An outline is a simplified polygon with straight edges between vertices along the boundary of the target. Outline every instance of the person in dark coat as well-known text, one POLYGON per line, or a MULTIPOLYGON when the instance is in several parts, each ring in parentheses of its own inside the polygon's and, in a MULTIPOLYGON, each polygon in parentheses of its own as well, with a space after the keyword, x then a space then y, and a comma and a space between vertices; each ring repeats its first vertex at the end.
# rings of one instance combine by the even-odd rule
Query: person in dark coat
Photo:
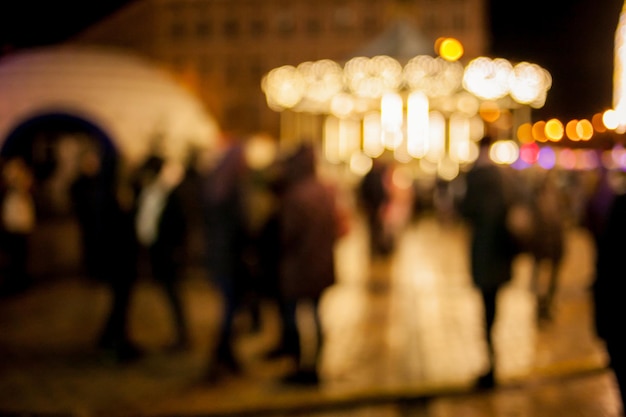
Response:
POLYGON ((132 201, 126 201, 120 197, 122 185, 113 168, 109 174, 103 169, 100 155, 95 150, 87 150, 81 157, 81 170, 71 188, 74 205, 81 228, 86 259, 87 273, 108 286, 112 294, 111 304, 98 340, 97 346, 116 362, 124 362, 141 357, 142 351, 132 340, 129 327, 129 313, 131 297, 137 278, 137 252, 138 246, 134 228, 132 201))
POLYGON ((367 223, 369 234, 370 257, 376 257, 389 255, 392 250, 393 243, 391 235, 385 232, 385 227, 383 221, 383 212, 390 199, 388 191, 386 187, 386 177, 388 169, 387 164, 375 158, 372 168, 363 178, 359 184, 358 189, 358 193, 359 201, 362 205, 367 223))
POLYGON ((181 193, 180 186, 184 173, 183 165, 173 161, 166 161, 154 156, 149 160, 144 169, 146 182, 140 191, 138 197, 135 223, 138 240, 147 251, 151 275, 163 288, 170 306, 175 326, 175 339, 169 349, 176 350, 185 349, 189 347, 188 327, 179 286, 183 278, 183 270, 186 260, 187 238, 187 219, 181 193))
POLYGON ((229 145, 206 178, 203 200, 206 230, 206 253, 210 278, 222 295, 222 315, 214 350, 211 354, 206 379, 210 382, 229 374, 236 374, 240 372, 240 365, 233 349, 233 322, 236 314, 249 287, 249 270, 245 258, 250 245, 250 234, 248 225, 245 186, 248 169, 242 144, 234 143, 229 145))
POLYGON ((36 224, 36 210, 33 196, 34 176, 31 169, 21 157, 14 157, 9 159, 2 164, 0 184, 0 252, 0 259, 5 260, 0 265, 0 295, 13 295, 29 288, 33 283, 29 271, 29 252, 30 240, 36 224))
POLYGON ((494 386, 494 350, 492 333, 495 320, 497 295, 502 286, 511 280, 512 274, 512 262, 515 254, 512 238, 506 229, 506 217, 508 200, 505 188, 508 184, 503 169, 492 162, 489 156, 489 148, 492 142, 491 137, 487 136, 480 140, 479 156, 474 165, 466 175, 466 192, 460 204, 460 213, 470 227, 471 236, 470 251, 470 265, 473 282, 480 292, 483 299, 485 332, 489 358, 489 369, 478 379, 478 386, 488 388, 494 386))
POLYGON ((623 319, 626 315, 626 304, 624 294, 624 253, 626 253, 626 194, 622 193, 615 196, 611 205, 603 228, 599 235, 596 262, 596 276, 592 287, 595 313, 595 324, 597 335, 604 341, 610 361, 610 366, 614 372, 623 404, 626 399, 626 342, 623 329, 623 319))
POLYGON ((317 367, 324 339, 319 312, 320 299, 325 290, 335 283, 334 247, 338 234, 336 198, 334 189, 320 180, 316 173, 316 162, 313 146, 303 145, 286 160, 284 168, 285 182, 280 205, 280 245, 281 249, 279 286, 282 302, 283 325, 282 344, 283 351, 293 358, 297 366, 296 371, 285 378, 285 382, 302 383, 318 383, 317 367), (307 301, 311 303, 314 316, 316 343, 312 363, 305 363, 301 357, 300 334, 296 318, 296 309, 299 304, 307 301))
POLYGON ((549 321, 553 318, 554 300, 558 287, 559 272, 564 254, 565 236, 564 209, 561 199, 561 194, 552 176, 548 173, 545 178, 541 179, 531 194, 530 203, 533 225, 533 230, 528 246, 533 262, 532 279, 533 289, 537 296, 537 304, 538 320, 543 321, 549 321), (545 292, 540 286, 540 272, 543 265, 549 266, 548 286, 545 292))

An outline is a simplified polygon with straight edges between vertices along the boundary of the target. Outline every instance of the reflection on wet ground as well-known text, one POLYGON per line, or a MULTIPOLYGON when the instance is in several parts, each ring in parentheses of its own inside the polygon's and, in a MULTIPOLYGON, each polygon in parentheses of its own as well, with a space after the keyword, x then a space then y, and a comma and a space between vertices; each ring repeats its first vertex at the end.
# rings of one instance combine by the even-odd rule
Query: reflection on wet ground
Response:
MULTIPOLYGON (((536 320, 535 301, 530 289, 530 260, 524 256, 517 258, 513 280, 501 294, 495 332, 499 388, 493 392, 470 395, 472 384, 486 363, 480 299, 469 279, 466 249, 466 232, 462 226, 425 217, 407 228, 392 259, 367 262, 367 234, 358 221, 337 248, 339 280, 323 297, 322 312, 327 338, 321 366, 323 382, 319 388, 300 389, 281 386, 277 379, 292 365, 284 360, 267 361, 261 357, 276 341, 278 326, 271 304, 263 310, 264 321, 260 332, 250 332, 246 315, 241 316, 237 348, 245 367, 245 374, 210 387, 200 382, 219 311, 219 299, 203 274, 191 274, 184 287, 194 346, 191 352, 174 354, 163 351, 173 334, 161 290, 148 280, 142 281, 134 298, 131 327, 138 343, 148 348, 150 353, 139 362, 121 367, 108 363, 91 349, 107 307, 108 295, 101 285, 79 279, 60 279, 43 284, 21 296, 5 300, 0 306, 0 348, 4 359, 0 367, 0 410, 91 415, 262 415, 263 410, 273 415, 358 416, 541 416, 566 415, 561 407, 577 407, 583 415, 620 415, 611 372, 593 372, 582 378, 559 379, 563 376, 605 369, 606 354, 594 334, 589 286, 593 278, 593 247, 586 231, 576 228, 569 229, 554 320, 539 326, 536 320)), ((305 326, 309 313, 304 305, 298 314, 305 326)))

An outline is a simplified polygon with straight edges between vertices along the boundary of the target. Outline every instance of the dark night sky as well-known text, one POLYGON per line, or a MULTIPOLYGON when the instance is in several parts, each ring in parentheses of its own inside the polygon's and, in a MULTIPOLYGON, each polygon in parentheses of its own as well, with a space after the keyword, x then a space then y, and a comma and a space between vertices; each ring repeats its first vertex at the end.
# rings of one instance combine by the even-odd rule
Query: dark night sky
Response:
MULTIPOLYGON (((611 105, 612 92, 613 38, 623 0, 487 0, 490 4, 491 38, 491 54, 515 61, 529 61, 539 64, 550 71, 553 77, 553 86, 548 95, 546 106, 537 113, 544 118, 553 117, 572 118, 591 117, 593 112, 603 110, 611 105)), ((7 45, 21 47, 50 44, 64 40, 105 16, 131 0, 97 0, 78 2, 71 0, 6 0, 0 6, 0 45, 7 51, 7 45)))

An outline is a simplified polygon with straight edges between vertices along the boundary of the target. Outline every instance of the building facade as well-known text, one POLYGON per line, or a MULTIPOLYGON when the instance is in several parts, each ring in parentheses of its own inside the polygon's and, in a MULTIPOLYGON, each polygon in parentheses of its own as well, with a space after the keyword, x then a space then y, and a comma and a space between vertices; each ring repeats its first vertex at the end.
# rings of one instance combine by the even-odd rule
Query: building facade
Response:
MULTIPOLYGON (((175 73, 184 84, 198 95, 224 131, 245 134, 260 132, 276 135, 279 127, 279 116, 268 108, 261 87, 262 78, 271 68, 327 58, 342 62, 349 59, 366 44, 373 42, 399 19, 409 20, 420 34, 431 43, 440 36, 456 37, 464 44, 466 60, 484 54, 489 50, 486 0, 188 0, 138 0, 82 33, 74 41, 83 44, 100 44, 121 46, 144 54, 175 73)), ((427 54, 435 54, 432 48, 427 54)))

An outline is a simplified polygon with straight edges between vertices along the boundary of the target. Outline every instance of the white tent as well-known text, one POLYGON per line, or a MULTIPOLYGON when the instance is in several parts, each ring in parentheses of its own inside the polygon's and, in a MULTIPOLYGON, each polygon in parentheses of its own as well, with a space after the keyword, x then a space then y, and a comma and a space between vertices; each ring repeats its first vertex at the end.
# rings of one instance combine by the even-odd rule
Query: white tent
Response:
POLYGON ((207 113, 198 99, 157 65, 144 58, 121 50, 71 46, 54 46, 29 50, 7 56, 0 60, 0 146, 15 129, 32 119, 50 113, 64 113, 83 119, 96 126, 107 134, 121 156, 132 163, 140 160, 149 152, 154 136, 159 134, 164 154, 169 157, 183 157, 189 146, 208 147, 214 142, 219 130, 212 117, 207 113))

